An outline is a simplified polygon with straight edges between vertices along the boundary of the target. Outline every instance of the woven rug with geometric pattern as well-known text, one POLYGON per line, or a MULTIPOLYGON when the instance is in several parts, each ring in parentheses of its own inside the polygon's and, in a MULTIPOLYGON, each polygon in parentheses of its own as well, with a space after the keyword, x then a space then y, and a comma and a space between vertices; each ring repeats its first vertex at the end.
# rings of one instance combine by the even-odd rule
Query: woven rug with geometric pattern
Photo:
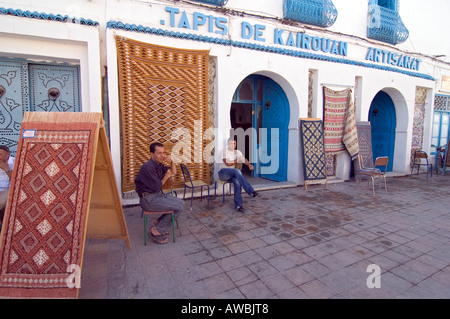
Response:
MULTIPOLYGON (((171 146, 185 144, 182 162, 187 165, 193 179, 201 180, 210 185, 210 164, 203 159, 203 151, 207 146, 209 142, 203 138, 205 132, 210 126, 208 104, 208 73, 209 51, 201 50, 187 50, 155 45, 117 36, 116 40, 118 56, 118 62, 121 116, 122 158, 122 192, 134 191, 135 185, 134 180, 141 167, 150 157, 149 145, 156 141, 163 143, 167 154, 172 152, 171 146)), ((173 187, 183 187, 184 180, 180 170, 173 177, 173 187)), ((173 156, 176 162, 178 158, 173 156)))
POLYGON ((0 255, 1 260, 0 279, 0 295, 15 298, 25 297, 48 298, 76 298, 78 290, 69 287, 67 281, 74 272, 67 267, 74 265, 81 267, 86 221, 92 153, 92 144, 97 126, 96 123, 23 123, 22 130, 36 130, 35 138, 20 138, 11 185, 8 205, 2 229, 0 255))
POLYGON ((300 119, 301 144, 303 148, 304 174, 304 180, 321 180, 327 178, 326 171, 325 152, 323 138, 323 125, 321 119, 300 119))

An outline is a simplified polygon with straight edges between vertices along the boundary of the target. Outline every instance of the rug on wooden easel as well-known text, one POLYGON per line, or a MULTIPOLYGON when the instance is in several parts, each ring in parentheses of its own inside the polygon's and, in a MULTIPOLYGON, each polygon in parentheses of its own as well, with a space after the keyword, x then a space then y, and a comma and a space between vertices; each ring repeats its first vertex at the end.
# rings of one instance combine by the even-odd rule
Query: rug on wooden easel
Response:
POLYGON ((1 262, 0 277, 0 296, 15 298, 75 298, 78 290, 67 284, 73 274, 74 267, 81 267, 84 239, 89 192, 90 172, 92 157, 92 144, 97 126, 95 123, 24 123, 22 125, 22 136, 19 142, 6 213, 2 231, 0 253, 1 262))
POLYGON ((321 119, 300 119, 300 126, 301 142, 303 154, 303 164, 305 182, 312 180, 318 181, 319 180, 326 180, 327 177, 326 172, 326 166, 324 145, 323 138, 323 125, 321 119))

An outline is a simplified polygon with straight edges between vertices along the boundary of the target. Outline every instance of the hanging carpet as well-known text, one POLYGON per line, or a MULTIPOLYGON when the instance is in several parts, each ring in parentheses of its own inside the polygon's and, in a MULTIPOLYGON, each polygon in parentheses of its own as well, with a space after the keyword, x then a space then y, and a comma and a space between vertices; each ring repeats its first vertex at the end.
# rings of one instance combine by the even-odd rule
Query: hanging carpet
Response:
MULTIPOLYGON (((208 98, 208 75, 209 51, 186 50, 154 45, 117 36, 116 40, 118 56, 122 149, 122 191, 126 192, 135 190, 134 180, 141 167, 150 157, 149 145, 153 142, 164 143, 167 154, 173 150, 168 146, 178 145, 183 150, 172 156, 177 163, 181 161, 188 166, 193 179, 200 180, 210 184, 210 168, 209 161, 203 159, 203 151, 211 141, 202 138, 209 127, 208 98)), ((183 187, 184 181, 180 169, 173 179, 173 187, 183 187)))
POLYGON ((352 158, 357 155, 359 151, 358 139, 357 134, 355 112, 351 89, 347 89, 340 91, 335 91, 323 86, 324 100, 324 140, 325 152, 336 154, 346 149, 352 158))

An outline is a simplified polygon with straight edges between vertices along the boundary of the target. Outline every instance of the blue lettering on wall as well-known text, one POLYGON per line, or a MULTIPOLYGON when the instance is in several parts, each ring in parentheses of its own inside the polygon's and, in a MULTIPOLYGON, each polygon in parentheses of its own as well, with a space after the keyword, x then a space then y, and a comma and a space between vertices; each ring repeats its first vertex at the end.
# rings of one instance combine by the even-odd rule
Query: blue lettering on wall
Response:
POLYGON ((283 35, 284 30, 280 30, 276 28, 275 27, 274 34, 274 44, 284 45, 284 42, 282 38, 282 33, 283 35))
POLYGON ((382 63, 404 68, 418 71, 420 64, 421 60, 419 59, 404 55, 393 52, 383 50, 375 48, 368 48, 366 56, 366 60, 375 62, 382 63))
POLYGON ((194 30, 198 30, 198 27, 204 25, 206 23, 207 19, 206 15, 202 14, 203 13, 194 12, 194 16, 193 27, 194 30))
MULTIPOLYGON (((228 33, 228 20, 223 17, 216 17, 212 15, 206 15, 198 12, 194 12, 192 18, 191 22, 189 16, 185 11, 180 12, 179 8, 175 8, 167 6, 164 10, 169 13, 169 17, 170 27, 175 27, 182 28, 190 30, 199 30, 199 28, 206 25, 209 33, 214 33, 224 35, 228 33)), ((160 22, 161 26, 165 24, 165 20, 161 19, 160 22)), ((258 37, 262 37, 260 33, 258 33, 258 37)))
MULTIPOLYGON (((295 32, 274 28, 273 43, 276 45, 287 46, 306 50, 319 51, 336 55, 347 56, 347 43, 345 42, 328 39, 317 36, 312 36, 302 32, 295 32)), ((191 14, 177 8, 167 6, 165 10, 169 15, 169 21, 170 27, 175 27, 183 29, 198 31, 202 29, 207 29, 207 32, 222 35, 227 35, 229 28, 227 18, 208 15, 198 12, 191 14)), ((251 39, 261 42, 266 42, 266 38, 264 33, 266 30, 266 26, 261 24, 252 24, 243 20, 241 23, 241 39, 251 39)), ((376 52, 371 54, 377 55, 373 58, 377 61, 388 58, 380 49, 376 52)), ((159 21, 162 26, 166 23, 164 19, 159 21)))
POLYGON ((265 42, 265 38, 263 38, 263 31, 267 28, 263 25, 257 24, 255 26, 255 38, 253 38, 257 41, 265 42))

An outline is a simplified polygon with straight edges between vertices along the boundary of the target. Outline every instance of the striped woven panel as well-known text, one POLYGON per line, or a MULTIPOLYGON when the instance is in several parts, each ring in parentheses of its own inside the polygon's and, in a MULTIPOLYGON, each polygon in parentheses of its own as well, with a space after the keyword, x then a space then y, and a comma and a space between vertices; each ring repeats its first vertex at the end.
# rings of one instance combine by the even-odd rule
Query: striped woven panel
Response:
MULTIPOLYGON (((209 51, 182 50, 149 44, 120 37, 116 37, 119 62, 119 76, 122 135, 122 191, 127 192, 135 189, 134 179, 143 163, 150 158, 149 145, 153 142, 158 141, 168 146, 164 149, 169 152, 181 141, 181 150, 177 149, 176 158, 181 159, 188 167, 194 179, 210 183, 210 165, 202 157, 202 153, 209 141, 201 139, 205 131, 209 127, 208 110, 208 71, 209 51), (175 131, 179 134, 172 135, 175 131)), ((182 187, 184 183, 180 169, 173 180, 173 187, 182 187)))
POLYGON ((355 111, 351 89, 347 89, 340 91, 335 91, 323 86, 324 100, 324 137, 325 151, 328 153, 337 153, 346 149, 353 158, 359 151, 355 115, 355 111))
POLYGON ((304 177, 305 181, 310 180, 324 180, 327 178, 324 146, 323 139, 323 125, 321 119, 300 119, 300 131, 303 150, 304 172, 304 177))
POLYGON ((324 139, 325 151, 328 153, 336 153, 346 149, 343 143, 343 139, 345 126, 345 119, 348 100, 348 94, 347 90, 339 91, 335 91, 323 86, 324 102, 324 139))
POLYGON ((2 234, 0 284, 0 295, 11 297, 62 298, 77 298, 78 289, 70 287, 67 282, 70 278, 72 264, 81 267, 88 205, 91 162, 93 157, 92 150, 97 124, 87 123, 32 123, 22 122, 22 129, 36 129, 36 136, 32 138, 20 138, 11 185, 7 210, 4 220, 2 234))

